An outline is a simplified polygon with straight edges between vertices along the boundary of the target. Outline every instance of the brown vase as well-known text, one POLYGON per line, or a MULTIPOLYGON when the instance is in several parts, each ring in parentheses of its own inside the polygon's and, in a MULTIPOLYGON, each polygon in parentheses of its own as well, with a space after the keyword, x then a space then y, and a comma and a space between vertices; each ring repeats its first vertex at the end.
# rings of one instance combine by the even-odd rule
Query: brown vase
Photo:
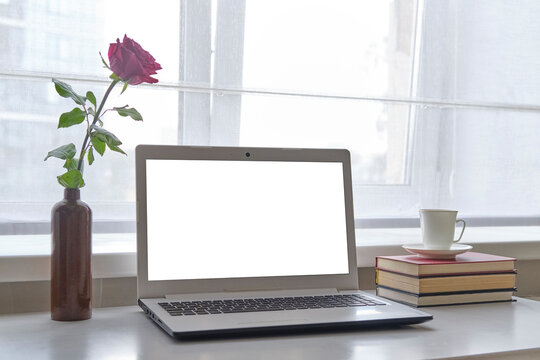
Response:
POLYGON ((52 244, 51 267, 51 319, 61 321, 69 321, 90 319, 92 315, 91 304, 91 287, 92 283, 91 268, 91 235, 92 213, 90 207, 80 200, 80 189, 64 189, 64 199, 53 206, 51 217, 52 244))

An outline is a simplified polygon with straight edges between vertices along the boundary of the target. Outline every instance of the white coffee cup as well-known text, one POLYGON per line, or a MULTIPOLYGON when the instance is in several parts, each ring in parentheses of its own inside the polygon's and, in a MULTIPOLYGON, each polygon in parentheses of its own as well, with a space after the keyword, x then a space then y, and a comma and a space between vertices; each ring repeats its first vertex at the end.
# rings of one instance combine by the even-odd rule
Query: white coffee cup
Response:
POLYGON ((459 242, 463 235, 466 225, 465 221, 461 219, 457 219, 457 215, 458 211, 454 210, 428 209, 419 209, 420 216, 420 220, 423 242, 425 249, 442 250, 449 250, 453 244, 459 242), (454 239, 456 224, 460 222, 464 224, 458 239, 454 239))

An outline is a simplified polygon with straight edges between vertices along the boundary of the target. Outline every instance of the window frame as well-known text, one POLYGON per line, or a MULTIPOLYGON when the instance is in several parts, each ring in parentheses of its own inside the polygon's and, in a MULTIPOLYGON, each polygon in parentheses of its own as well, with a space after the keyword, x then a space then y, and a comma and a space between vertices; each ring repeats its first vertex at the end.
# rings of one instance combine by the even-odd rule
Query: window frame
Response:
MULTIPOLYGON (((181 0, 181 30, 184 47, 181 51, 179 84, 156 83, 164 88, 177 89, 179 93, 178 142, 182 144, 233 144, 238 138, 237 125, 239 121, 238 108, 241 104, 242 94, 259 94, 273 96, 290 96, 327 97, 357 101, 374 101, 392 104, 406 104, 410 106, 411 127, 407 180, 405 185, 389 186, 361 185, 366 194, 360 201, 370 204, 383 194, 392 198, 403 197, 404 192, 408 193, 403 203, 412 202, 419 197, 422 182, 438 181, 437 168, 440 158, 426 149, 433 149, 442 131, 441 120, 427 124, 420 122, 414 110, 415 105, 437 108, 446 106, 529 111, 540 113, 540 106, 532 105, 515 106, 504 104, 471 103, 420 98, 418 88, 418 75, 420 70, 421 32, 416 30, 414 76, 411 98, 357 97, 290 92, 265 91, 241 88, 241 68, 225 66, 228 44, 238 31, 239 26, 219 34, 216 38, 215 49, 212 49, 212 10, 209 2, 200 2, 201 7, 195 7, 193 2, 181 0), (429 177, 421 177, 417 169, 429 167, 429 177), (215 138, 218 132, 226 133, 226 137, 222 139, 215 138), (207 25, 202 27, 196 21, 202 21, 207 25), (186 52, 186 46, 197 51, 186 52), (235 68, 235 73, 227 72, 229 68, 235 68), (236 117, 235 121, 226 121, 232 117, 236 117)), ((357 267, 373 267, 375 256, 402 253, 402 228, 417 228, 419 219, 400 217, 381 218, 357 218, 354 223, 358 229, 381 229, 381 238, 387 230, 394 231, 400 241, 366 245, 357 231, 357 267)), ((0 256, 0 282, 42 280, 48 280, 50 256, 0 256)), ((94 278, 136 276, 136 254, 132 252, 93 254, 94 278)), ((471 242, 477 251, 503 254, 523 260, 540 259, 540 234, 538 238, 525 241, 510 239, 506 242, 471 242)), ((518 232, 519 226, 540 226, 540 218, 536 217, 467 218, 469 226, 513 226, 518 232)), ((0 223, 0 235, 19 234, 23 237, 35 234, 47 234, 50 230, 49 221, 0 223)), ((94 234, 117 232, 126 233, 134 231, 135 220, 94 221, 94 234)), ((49 80, 50 74, 2 72, 0 78, 40 78, 49 80)), ((216 13, 216 27, 222 29, 236 13, 232 9, 216 13)), ((417 27, 421 27, 423 18, 418 12, 422 8, 423 0, 417 0, 417 27)), ((245 5, 245 1, 228 0, 238 12, 245 5)), ((88 78, 81 80, 106 84, 107 80, 88 78)), ((241 50, 242 42, 234 42, 236 52, 241 50)), ((433 197, 438 194, 422 194, 433 197)), ((62 76, 66 81, 71 78, 62 76)), ((358 193, 359 187, 353 191, 358 193)))
MULTIPOLYGON (((438 197, 437 193, 424 193, 422 184, 440 180, 447 175, 436 172, 442 159, 427 150, 437 148, 437 139, 443 136, 445 123, 452 119, 442 118, 422 124, 413 108, 419 105, 440 108, 447 106, 540 112, 540 106, 477 103, 473 104, 456 101, 444 101, 422 98, 420 69, 424 66, 421 54, 424 0, 416 0, 414 54, 410 97, 406 99, 377 97, 356 97, 289 92, 266 91, 242 88, 242 68, 237 56, 232 60, 231 53, 241 53, 243 49, 243 32, 245 1, 225 0, 220 1, 215 20, 216 34, 214 50, 212 46, 212 25, 214 21, 212 9, 217 3, 209 1, 197 3, 182 0, 180 6, 182 46, 180 60, 180 75, 179 84, 156 84, 160 86, 177 89, 179 93, 178 142, 182 144, 200 144, 233 145, 238 139, 242 94, 260 94, 278 96, 292 96, 325 97, 363 101, 377 101, 390 104, 408 104, 410 108, 409 116, 410 132, 407 154, 407 182, 403 185, 354 185, 354 192, 365 194, 360 201, 367 204, 374 204, 382 195, 399 200, 402 205, 410 204, 421 196, 427 198, 438 197)), ((404 217, 356 218, 356 227, 377 228, 412 227, 417 226, 417 219, 404 217)), ((527 226, 540 224, 540 219, 533 217, 510 217, 482 217, 470 219, 470 226, 527 226)), ((49 232, 48 222, 24 222, 0 223, 0 234, 37 234, 49 232)), ((129 232, 134 228, 135 221, 125 220, 95 221, 94 228, 95 233, 110 232, 129 232)), ((13 78, 50 79, 50 74, 2 72, 0 78, 13 78)), ((102 79, 88 78, 81 81, 105 83, 102 79)), ((69 80, 70 76, 60 76, 69 80)), ((73 81, 81 78, 71 77, 73 81)))

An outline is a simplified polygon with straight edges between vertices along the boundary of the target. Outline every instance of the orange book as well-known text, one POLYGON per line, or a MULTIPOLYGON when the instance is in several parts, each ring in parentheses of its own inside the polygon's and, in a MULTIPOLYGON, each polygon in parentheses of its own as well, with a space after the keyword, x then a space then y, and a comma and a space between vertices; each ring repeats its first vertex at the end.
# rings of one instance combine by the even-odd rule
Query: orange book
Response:
POLYGON ((503 289, 511 289, 515 288, 516 282, 516 276, 515 272, 490 273, 485 273, 441 275, 415 276, 386 271, 377 269, 377 285, 385 286, 391 288, 417 294, 429 294, 453 292, 466 291, 473 291, 503 289))

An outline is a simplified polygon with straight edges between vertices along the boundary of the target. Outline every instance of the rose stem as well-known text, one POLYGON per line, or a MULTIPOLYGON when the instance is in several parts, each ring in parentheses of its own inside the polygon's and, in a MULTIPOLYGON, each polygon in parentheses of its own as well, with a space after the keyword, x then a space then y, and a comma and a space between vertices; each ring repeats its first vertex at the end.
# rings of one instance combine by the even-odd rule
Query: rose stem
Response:
POLYGON ((114 87, 120 80, 118 79, 114 79, 109 86, 94 116, 94 119, 88 130, 83 143, 79 157, 78 165, 77 169, 80 171, 84 160, 83 157, 85 150, 87 144, 90 136, 91 126, 92 126, 96 123, 108 97, 110 93, 114 87))

